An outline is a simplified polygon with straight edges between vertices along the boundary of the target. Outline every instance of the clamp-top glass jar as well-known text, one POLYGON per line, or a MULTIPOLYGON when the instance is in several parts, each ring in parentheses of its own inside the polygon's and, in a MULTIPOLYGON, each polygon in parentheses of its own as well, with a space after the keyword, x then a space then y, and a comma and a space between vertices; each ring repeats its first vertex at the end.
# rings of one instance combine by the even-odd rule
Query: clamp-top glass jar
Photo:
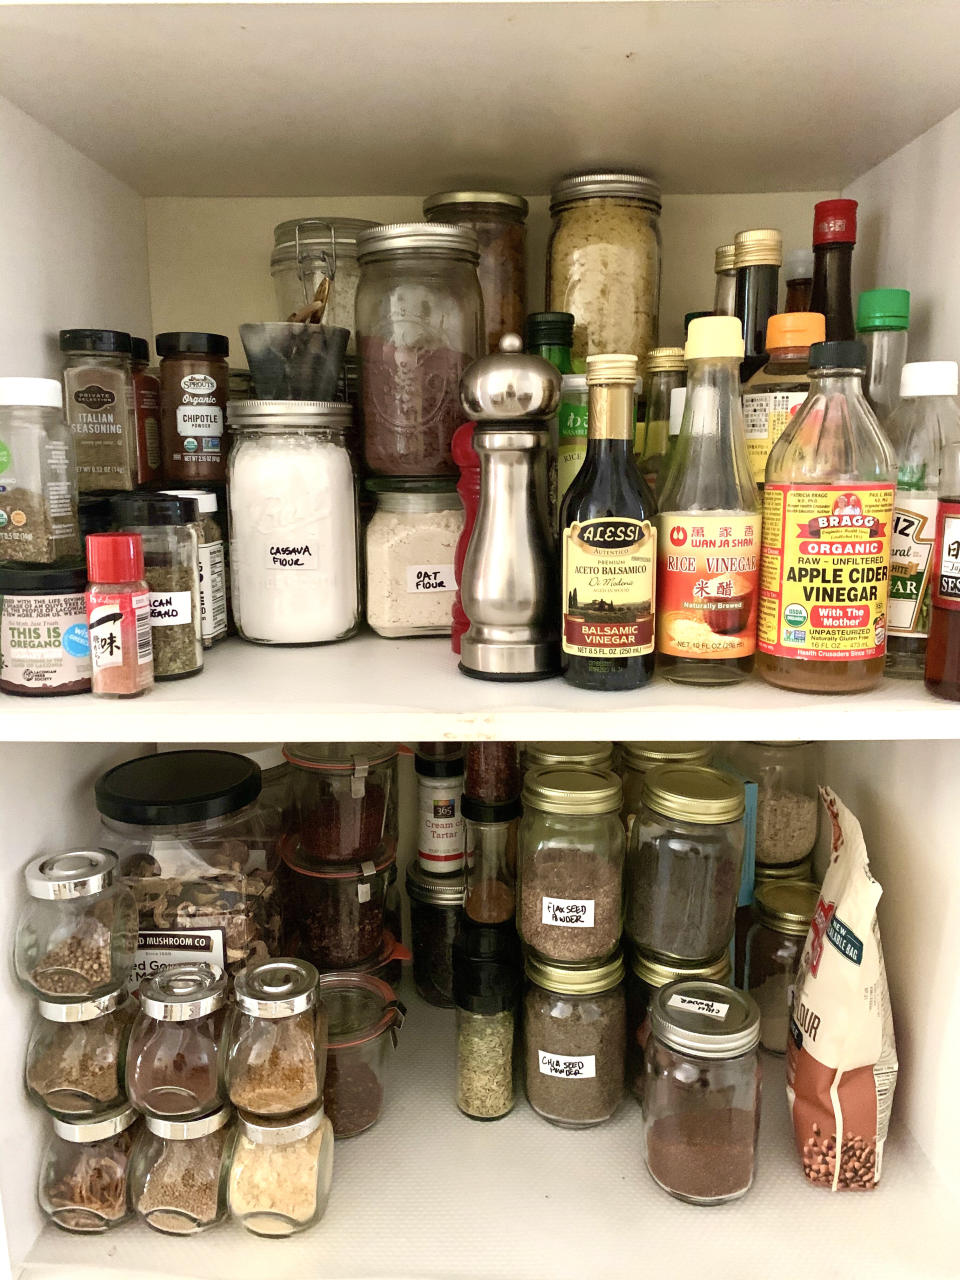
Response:
POLYGON ((467 365, 479 356, 484 345, 483 304, 477 271, 479 248, 476 234, 470 228, 437 223, 400 223, 373 228, 358 235, 360 278, 356 301, 356 328, 360 363, 366 462, 378 474, 420 476, 457 474, 451 451, 452 435, 463 420, 459 392, 460 378, 467 365))
POLYGON ((25 868, 24 875, 29 901, 21 913, 15 937, 14 956, 17 977, 27 989, 43 998, 69 999, 102 997, 126 982, 132 970, 137 939, 137 912, 133 895, 116 874, 118 861, 114 854, 100 849, 61 852, 37 857, 25 868))
POLYGON ((99 1234, 126 1221, 131 1215, 128 1187, 128 1174, 139 1118, 135 1109, 124 1103, 108 1114, 84 1119, 55 1117, 52 1123, 53 1133, 42 1159, 38 1190, 39 1206, 54 1224, 66 1230, 86 1234, 99 1234))
POLYGON ((381 1113, 389 1048, 395 1049, 406 1011, 387 984, 371 974, 352 972, 322 974, 318 982, 318 994, 328 1012, 328 1055, 324 1091, 324 1106, 338 1138, 354 1136, 374 1125, 381 1113))
POLYGON ((127 1043, 137 1006, 124 985, 92 1000, 67 1001, 38 1000, 37 1015, 26 1054, 25 1085, 30 1097, 53 1114, 74 1117, 100 1115, 125 1102, 124 1073, 127 1043))
POLYGON ((798 864, 811 853, 817 840, 819 804, 818 791, 820 745, 811 741, 787 742, 735 742, 724 749, 724 756, 731 766, 757 783, 756 863, 761 866, 798 864))
POLYGON ((398 835, 398 747, 394 743, 297 743, 284 745, 283 755, 290 764, 287 829, 299 842, 298 859, 306 865, 311 858, 324 863, 361 862, 382 852, 396 854, 398 835))
POLYGON ((279 320, 287 321, 314 301, 319 284, 325 278, 330 281, 324 317, 324 324, 350 329, 351 333, 347 349, 352 355, 356 349, 353 332, 355 319, 355 301, 359 275, 357 259, 357 235, 378 224, 370 220, 338 217, 287 220, 275 227, 270 266, 276 295, 279 320))
POLYGON ((228 1199, 231 1216, 253 1234, 272 1238, 289 1236, 310 1227, 322 1217, 327 1205, 332 1181, 334 1153, 334 1135, 331 1123, 321 1104, 308 1113, 282 1120, 257 1117, 241 1113, 230 1167, 228 1199))

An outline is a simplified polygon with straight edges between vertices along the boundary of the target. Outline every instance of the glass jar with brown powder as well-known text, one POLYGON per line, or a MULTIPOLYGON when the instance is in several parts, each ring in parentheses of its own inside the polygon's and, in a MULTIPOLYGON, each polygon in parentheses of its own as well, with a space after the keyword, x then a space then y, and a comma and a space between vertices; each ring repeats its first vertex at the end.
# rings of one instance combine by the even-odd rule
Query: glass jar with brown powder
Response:
POLYGON ((161 1233, 180 1236, 196 1234, 210 1228, 225 1218, 227 1211, 227 1183, 230 1160, 236 1136, 232 1107, 224 1106, 209 1114, 190 1120, 175 1120, 149 1116, 131 1155, 130 1191, 133 1207, 146 1224, 161 1233))
POLYGON ((31 1098, 52 1113, 72 1117, 102 1115, 125 1101, 124 1070, 127 1043, 137 1006, 124 985, 93 1000, 38 1000, 36 1021, 31 1034, 26 1056, 25 1085, 31 1098))
POLYGON ((160 358, 161 437, 164 477, 167 483, 182 485, 224 483, 226 476, 226 404, 229 397, 228 339, 224 335, 196 332, 171 332, 157 335, 155 346, 160 358))
POLYGON ((355 1136, 372 1126, 379 1118, 383 1104, 385 1078, 391 1053, 396 1047, 406 1011, 388 984, 371 974, 352 972, 322 974, 318 982, 318 994, 328 1013, 327 1066, 323 1096, 325 1109, 337 1138, 355 1136))
POLYGON ((515 911, 515 884, 518 834, 522 805, 519 798, 496 804, 482 802, 465 795, 461 803, 466 833, 465 848, 466 891, 464 907, 468 919, 481 924, 495 924, 513 919, 515 911))
POLYGON ((294 837, 287 838, 282 845, 282 872, 285 890, 285 914, 289 929, 297 932, 300 952, 321 970, 352 968, 377 953, 382 943, 387 882, 396 855, 380 850, 358 862, 339 864, 321 864, 314 858, 304 856, 294 837))

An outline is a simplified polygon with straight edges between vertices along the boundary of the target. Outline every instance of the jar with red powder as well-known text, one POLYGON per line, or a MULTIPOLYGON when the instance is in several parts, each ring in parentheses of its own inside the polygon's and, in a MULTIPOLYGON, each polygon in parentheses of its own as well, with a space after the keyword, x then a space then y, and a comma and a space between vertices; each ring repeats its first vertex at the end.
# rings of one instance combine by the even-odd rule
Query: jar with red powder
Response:
POLYGON ((299 845, 298 857, 306 866, 313 860, 324 863, 356 863, 386 852, 392 857, 397 853, 397 745, 392 743, 298 743, 284 745, 284 756, 291 765, 286 829, 299 845))
POLYGON ((376 856, 351 864, 322 864, 304 855, 294 840, 288 838, 282 846, 285 910, 288 928, 296 932, 299 940, 298 954, 322 970, 352 969, 377 953, 382 945, 386 892, 394 854, 380 850, 376 856))

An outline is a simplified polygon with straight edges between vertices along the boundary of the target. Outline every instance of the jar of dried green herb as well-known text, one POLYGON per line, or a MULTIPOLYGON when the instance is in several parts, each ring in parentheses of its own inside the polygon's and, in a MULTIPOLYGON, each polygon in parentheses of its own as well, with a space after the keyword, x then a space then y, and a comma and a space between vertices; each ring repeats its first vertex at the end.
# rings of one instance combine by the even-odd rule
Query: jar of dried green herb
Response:
POLYGON ((228 634, 228 600, 229 588, 226 564, 226 550, 217 494, 214 490, 192 489, 165 489, 164 493, 171 496, 196 500, 199 512, 198 536, 199 550, 201 633, 203 646, 206 650, 228 634))
POLYGON ((456 1005, 457 1081, 457 1106, 468 1117, 487 1120, 501 1118, 512 1109, 514 1101, 514 1060, 515 1014, 521 979, 521 962, 517 936, 511 920, 508 924, 491 925, 466 922, 455 940, 453 955, 453 992, 456 1005))

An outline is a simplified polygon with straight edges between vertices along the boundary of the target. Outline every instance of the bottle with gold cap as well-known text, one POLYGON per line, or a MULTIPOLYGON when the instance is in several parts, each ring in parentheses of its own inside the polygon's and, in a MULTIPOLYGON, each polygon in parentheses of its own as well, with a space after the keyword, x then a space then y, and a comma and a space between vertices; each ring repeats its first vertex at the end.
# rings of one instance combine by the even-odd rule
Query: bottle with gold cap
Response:
POLYGON ((739 368, 744 349, 739 320, 733 317, 708 317, 691 322, 686 345, 687 389, 683 421, 660 499, 657 622, 658 669, 672 681, 700 684, 723 684, 742 680, 751 672, 755 650, 761 527, 759 493, 750 473, 739 390, 739 368))
POLYGON ((654 496, 665 474, 670 442, 669 430, 671 395, 674 389, 684 387, 686 382, 686 366, 682 347, 657 347, 650 351, 647 358, 644 382, 646 389, 646 412, 642 439, 638 438, 637 452, 643 477, 654 496))
POLYGON ((742 324, 745 352, 740 376, 744 382, 766 362, 766 329, 769 318, 778 311, 779 271, 782 261, 782 235, 777 229, 766 228, 741 231, 735 236, 735 264, 737 272, 735 314, 742 324))
POLYGON ((640 474, 634 454, 634 391, 638 361, 635 355, 615 354, 587 356, 588 412, 588 444, 583 465, 567 491, 561 511, 562 550, 563 648, 566 680, 577 687, 600 690, 632 690, 645 684, 653 676, 654 612, 656 589, 656 530, 653 522, 655 501, 640 474))
POLYGON ((795 311, 772 316, 767 324, 766 347, 769 357, 768 362, 751 376, 743 388, 743 409, 748 456, 754 481, 763 486, 767 457, 809 392, 808 356, 811 345, 824 340, 825 324, 823 316, 817 313, 795 311))
POLYGON ((715 284, 714 315, 735 315, 737 270, 735 260, 735 245, 731 243, 717 247, 715 251, 715 284))

